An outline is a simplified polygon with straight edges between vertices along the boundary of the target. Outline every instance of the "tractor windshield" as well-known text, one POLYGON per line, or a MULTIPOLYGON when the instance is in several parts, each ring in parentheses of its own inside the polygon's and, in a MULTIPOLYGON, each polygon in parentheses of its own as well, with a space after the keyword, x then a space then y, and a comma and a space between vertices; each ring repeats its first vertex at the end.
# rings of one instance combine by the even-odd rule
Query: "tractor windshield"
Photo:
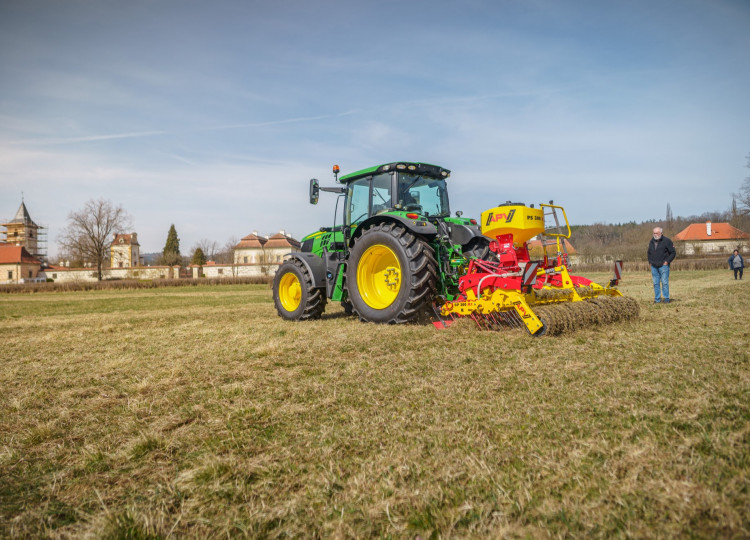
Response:
POLYGON ((397 201, 397 207, 418 212, 428 217, 445 217, 450 215, 446 183, 444 179, 438 179, 416 174, 406 174, 400 173, 398 178, 397 201))

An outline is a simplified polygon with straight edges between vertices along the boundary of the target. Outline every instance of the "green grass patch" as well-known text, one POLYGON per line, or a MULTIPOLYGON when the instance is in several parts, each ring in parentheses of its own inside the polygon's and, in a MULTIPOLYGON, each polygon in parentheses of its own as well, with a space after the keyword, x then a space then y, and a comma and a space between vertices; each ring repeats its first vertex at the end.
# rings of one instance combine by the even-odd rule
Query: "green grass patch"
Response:
MULTIPOLYGON (((750 529, 750 375, 748 358, 750 290, 723 271, 697 271, 672 273, 672 305, 652 305, 650 274, 627 273, 621 289, 641 302, 641 318, 616 325, 588 328, 555 338, 532 339, 521 331, 481 332, 468 320, 440 332, 431 326, 383 326, 360 323, 330 303, 322 320, 296 324, 277 318, 267 284, 40 293, 0 296, 0 317, 4 332, 0 394, 0 536, 133 538, 247 536, 344 537, 520 537, 555 536, 602 537, 651 536, 744 537, 750 529)), ((587 275, 604 283, 607 274, 587 275)))

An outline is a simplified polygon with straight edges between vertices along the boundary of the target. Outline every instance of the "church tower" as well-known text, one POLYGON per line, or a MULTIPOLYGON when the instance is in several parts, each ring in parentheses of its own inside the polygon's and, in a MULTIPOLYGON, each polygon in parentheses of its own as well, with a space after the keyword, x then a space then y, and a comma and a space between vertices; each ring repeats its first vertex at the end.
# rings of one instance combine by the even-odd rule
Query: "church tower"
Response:
POLYGON ((32 220, 23 200, 14 218, 7 222, 1 225, 7 229, 0 233, 5 238, 0 238, 0 243, 5 242, 10 245, 23 246, 29 254, 41 260, 46 261, 46 228, 37 224, 32 220))

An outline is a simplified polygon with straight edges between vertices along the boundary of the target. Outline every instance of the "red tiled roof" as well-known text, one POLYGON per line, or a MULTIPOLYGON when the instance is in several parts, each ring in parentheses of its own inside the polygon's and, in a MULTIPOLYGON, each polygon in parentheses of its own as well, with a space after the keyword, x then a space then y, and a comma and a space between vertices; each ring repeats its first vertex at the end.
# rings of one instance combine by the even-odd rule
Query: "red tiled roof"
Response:
POLYGON ((711 236, 707 234, 707 223, 699 223, 690 225, 674 236, 674 240, 681 241, 714 240, 730 240, 749 239, 750 235, 734 227, 728 223, 711 223, 711 236))
POLYGON ((251 234, 242 238, 241 241, 233 248, 236 249, 261 248, 269 241, 266 238, 257 236, 256 234, 251 234))
POLYGON ((300 242, 289 236, 285 235, 281 233, 278 233, 270 237, 265 246, 267 248, 280 248, 293 247, 300 248, 300 242))
POLYGON ((30 254, 28 252, 23 246, 0 246, 0 264, 41 264, 41 262, 30 254))
POLYGON ((136 234, 134 233, 130 234, 115 234, 112 244, 139 245, 137 241, 137 235, 135 239, 132 237, 136 234), (123 242, 119 242, 122 238, 123 242))

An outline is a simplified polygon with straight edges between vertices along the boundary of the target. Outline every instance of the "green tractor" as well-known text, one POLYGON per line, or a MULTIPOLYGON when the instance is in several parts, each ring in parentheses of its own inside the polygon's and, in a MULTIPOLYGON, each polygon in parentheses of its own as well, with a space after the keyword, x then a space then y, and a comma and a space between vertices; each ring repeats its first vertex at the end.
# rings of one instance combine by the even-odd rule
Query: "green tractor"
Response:
POLYGON ((291 253, 278 270, 273 281, 273 298, 279 315, 286 320, 304 320, 320 318, 328 300, 340 302, 346 312, 358 316, 362 321, 391 324, 415 322, 434 318, 435 306, 458 295, 458 280, 471 258, 492 259, 495 255, 489 249, 489 240, 482 235, 475 219, 461 218, 462 212, 450 215, 447 182, 451 171, 435 165, 411 162, 394 162, 361 170, 338 178, 339 166, 333 166, 335 180, 342 185, 335 187, 320 187, 316 179, 310 179, 310 204, 317 204, 320 191, 337 193, 343 201, 343 218, 336 211, 333 224, 303 238, 300 252, 291 253))

